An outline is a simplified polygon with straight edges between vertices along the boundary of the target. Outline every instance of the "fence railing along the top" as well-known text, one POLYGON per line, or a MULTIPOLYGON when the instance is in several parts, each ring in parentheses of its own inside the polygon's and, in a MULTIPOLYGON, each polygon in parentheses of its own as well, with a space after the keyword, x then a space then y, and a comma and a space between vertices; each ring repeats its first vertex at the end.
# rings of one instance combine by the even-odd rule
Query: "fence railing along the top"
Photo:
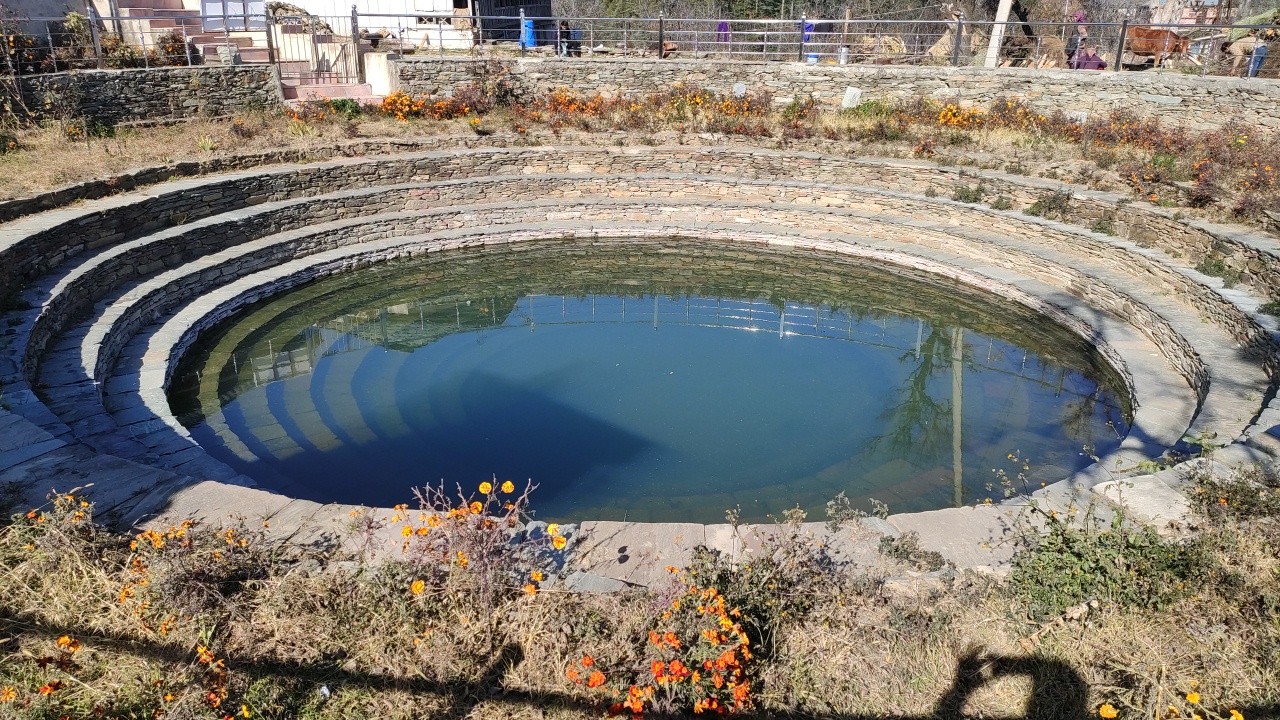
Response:
POLYGON ((1277 25, 1182 24, 1140 25, 1127 22, 1006 22, 889 18, 750 20, 711 18, 627 18, 358 13, 349 16, 267 15, 251 18, 196 15, 94 17, 73 22, 67 18, 30 18, 23 33, 13 33, 8 64, 0 68, 23 74, 94 68, 150 67, 225 62, 279 62, 286 76, 330 75, 348 78, 359 74, 359 54, 373 52, 461 57, 542 54, 566 57, 639 57, 845 64, 1017 67, 1140 70, 1193 74, 1277 76, 1280 50, 1267 61, 1266 40, 1280 35, 1277 25))

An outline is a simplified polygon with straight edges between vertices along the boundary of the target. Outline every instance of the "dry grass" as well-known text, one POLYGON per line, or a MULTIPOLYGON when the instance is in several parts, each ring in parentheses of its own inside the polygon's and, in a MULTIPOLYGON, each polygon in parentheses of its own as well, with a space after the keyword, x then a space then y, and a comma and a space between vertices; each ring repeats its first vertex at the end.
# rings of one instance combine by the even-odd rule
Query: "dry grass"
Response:
MULTIPOLYGON (((227 529, 180 525, 158 535, 120 536, 92 525, 78 499, 63 500, 41 512, 17 515, 0 533, 0 718, 104 717, 388 717, 594 717, 632 682, 644 683, 653 648, 645 636, 659 628, 690 575, 673 576, 672 585, 606 596, 557 591, 552 581, 539 593, 505 592, 487 614, 449 578, 464 571, 455 566, 420 595, 409 586, 427 570, 410 560, 373 563, 331 552, 279 545, 244 525, 227 529), (594 691, 565 677, 586 655, 609 681, 594 691)), ((885 577, 909 578, 909 568, 888 561, 873 571, 827 564, 820 550, 789 530, 778 534, 773 572, 793 580, 786 593, 762 592, 759 577, 717 560, 699 561, 700 579, 743 608, 766 608, 767 598, 785 598, 790 613, 746 612, 776 639, 753 641, 752 698, 760 716, 873 717, 1017 716, 1079 719, 1112 702, 1124 717, 1168 717, 1168 704, 1212 718, 1240 708, 1250 720, 1274 716, 1280 706, 1280 642, 1277 514, 1269 504, 1250 517, 1206 514, 1197 540, 1212 550, 1213 562, 1187 597, 1163 612, 1101 604, 1089 613, 1051 624, 1032 647, 1026 641, 1043 623, 1029 619, 1021 596, 1001 580, 969 573, 910 592, 890 590, 885 577), (1194 709, 1185 699, 1191 691, 1203 698, 1194 709)), ((1255 476, 1210 493, 1270 492, 1255 476)))

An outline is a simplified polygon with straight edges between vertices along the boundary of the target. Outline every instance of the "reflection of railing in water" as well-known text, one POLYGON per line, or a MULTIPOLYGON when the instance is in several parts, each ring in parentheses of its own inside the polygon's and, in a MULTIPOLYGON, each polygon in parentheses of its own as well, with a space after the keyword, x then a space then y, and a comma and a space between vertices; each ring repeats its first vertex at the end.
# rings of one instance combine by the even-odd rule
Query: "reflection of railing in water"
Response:
MULTIPOLYGON (((258 386, 310 373, 320 358, 377 347, 417 348, 456 332, 525 328, 534 331, 540 325, 568 325, 612 322, 651 324, 655 329, 664 324, 777 333, 781 337, 792 336, 842 340, 919 356, 927 322, 918 319, 912 333, 891 333, 889 320, 893 310, 876 309, 862 317, 830 307, 752 300, 647 295, 632 297, 586 295, 582 297, 525 295, 511 309, 500 314, 493 299, 395 306, 370 312, 352 313, 303 329, 304 347, 276 352, 268 339, 267 355, 233 355, 222 371, 231 370, 244 385, 258 386), (441 316, 452 316, 452 322, 439 322, 441 316)), ((1099 387, 1083 393, 1067 384, 1068 368, 1048 366, 1025 349, 987 339, 985 352, 968 342, 965 366, 1031 381, 1060 395, 1064 393, 1083 399, 1101 400, 1099 387), (1017 351, 1021 357, 1011 359, 1009 350, 1017 351)))

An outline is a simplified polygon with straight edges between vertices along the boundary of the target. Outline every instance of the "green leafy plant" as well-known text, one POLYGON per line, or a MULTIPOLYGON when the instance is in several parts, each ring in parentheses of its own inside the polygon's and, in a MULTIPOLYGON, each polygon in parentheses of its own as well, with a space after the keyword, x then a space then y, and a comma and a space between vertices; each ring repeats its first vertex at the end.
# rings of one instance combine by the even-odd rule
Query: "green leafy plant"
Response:
POLYGON ((1182 542, 1161 538, 1152 527, 1133 525, 1119 508, 1108 523, 1100 518, 1098 506, 1092 502, 1083 510, 1072 507, 1063 512, 1045 510, 1031 503, 1024 529, 1031 538, 1030 546, 1015 555, 1008 587, 1023 602, 1032 618, 1056 617, 1069 608, 1094 599, 1124 607, 1162 609, 1193 592, 1199 579, 1213 564, 1208 554, 1197 541, 1182 542), (1030 521, 1034 519, 1044 523, 1043 532, 1038 532, 1030 521))
POLYGON ((1035 216, 1066 221, 1071 211, 1072 192, 1064 189, 1045 194, 1038 198, 1024 212, 1025 214, 1035 216))

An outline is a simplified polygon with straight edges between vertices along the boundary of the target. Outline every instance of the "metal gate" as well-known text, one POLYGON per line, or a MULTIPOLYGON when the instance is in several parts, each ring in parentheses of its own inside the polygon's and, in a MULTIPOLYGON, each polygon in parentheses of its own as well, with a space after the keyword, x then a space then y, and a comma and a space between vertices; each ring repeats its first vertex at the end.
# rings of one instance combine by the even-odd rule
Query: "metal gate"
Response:
POLYGON ((358 40, 352 30, 352 16, 294 16, 278 15, 273 17, 270 32, 277 63, 280 69, 282 80, 291 84, 342 84, 358 82, 358 40))

